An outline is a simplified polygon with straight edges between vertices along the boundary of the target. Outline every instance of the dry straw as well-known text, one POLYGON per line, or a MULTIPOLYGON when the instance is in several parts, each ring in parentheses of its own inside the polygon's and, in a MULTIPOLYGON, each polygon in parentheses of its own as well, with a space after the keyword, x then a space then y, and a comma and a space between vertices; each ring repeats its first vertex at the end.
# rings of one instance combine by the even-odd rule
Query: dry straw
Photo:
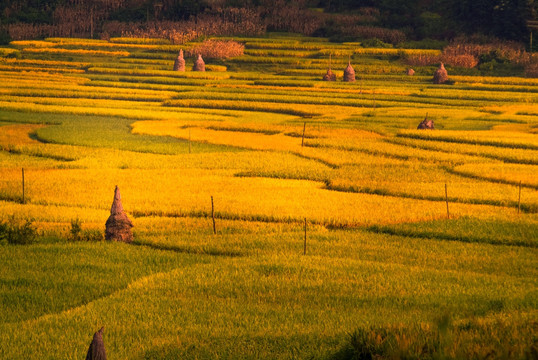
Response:
POLYGON ((328 72, 323 76, 323 80, 326 81, 336 81, 336 75, 332 72, 330 68, 326 71, 328 72))
POLYGON ((178 56, 175 61, 174 64, 173 70, 175 71, 179 71, 184 72, 185 70, 185 62, 183 54, 183 50, 180 50, 178 56))
POLYGON ((329 66, 327 72, 323 77, 323 81, 336 81, 336 74, 333 73, 331 69, 332 54, 331 56, 330 54, 329 66))
POLYGON ((195 62, 194 63, 192 70, 195 71, 205 71, 205 63, 203 59, 201 54, 198 54, 198 56, 195 62))
POLYGON ((355 71, 351 65, 351 64, 349 59, 347 67, 344 70, 344 76, 343 80, 346 82, 354 82, 355 80, 355 71))
POLYGON ((426 115, 425 119, 418 125, 417 129, 421 129, 432 130, 434 129, 434 124, 433 120, 429 120, 426 115))
POLYGON ((94 335, 86 356, 86 360, 107 360, 106 352, 103 339, 103 335, 104 327, 103 327, 94 334, 94 335))
POLYGON ((129 243, 133 242, 133 237, 131 229, 133 225, 131 221, 126 214, 123 208, 121 200, 120 192, 118 187, 116 185, 115 193, 110 215, 106 222, 105 239, 129 243))
POLYGON ((439 68, 435 71, 433 79, 433 83, 436 84, 442 84, 448 81, 448 75, 443 63, 440 63, 440 64, 439 68))

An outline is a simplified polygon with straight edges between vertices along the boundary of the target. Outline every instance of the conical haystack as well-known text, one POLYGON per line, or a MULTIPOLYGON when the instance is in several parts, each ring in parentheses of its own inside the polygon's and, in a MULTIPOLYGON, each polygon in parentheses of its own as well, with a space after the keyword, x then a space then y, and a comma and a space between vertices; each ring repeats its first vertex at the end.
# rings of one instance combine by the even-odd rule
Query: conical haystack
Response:
POLYGON ((441 84, 445 83, 448 79, 448 75, 443 63, 441 63, 438 69, 435 71, 433 79, 433 83, 436 84, 441 84))
POLYGON ((415 72, 412 68, 408 68, 406 72, 406 73, 408 76, 412 76, 416 73, 415 72))
POLYGON ((192 70, 195 71, 205 71, 205 64, 203 59, 202 58, 201 54, 198 54, 198 57, 194 63, 192 70))
POLYGON ((334 74, 330 68, 326 71, 328 72, 323 76, 323 80, 326 81, 336 81, 336 74, 334 74))
POLYGON ((354 82, 355 80, 355 71, 351 65, 349 60, 347 66, 344 70, 344 74, 343 81, 348 82, 354 82))
POLYGON ((175 61, 173 70, 175 71, 179 71, 184 72, 185 70, 185 62, 183 54, 183 50, 180 50, 178 56, 175 61))
POLYGON ((124 210, 121 202, 121 198, 119 189, 116 185, 114 198, 113 203, 111 209, 111 216, 106 220, 105 240, 112 240, 129 243, 133 241, 133 236, 131 230, 133 226, 132 222, 127 216, 124 210))
POLYGON ((433 130, 434 128, 434 124, 433 120, 429 120, 426 115, 425 119, 418 125, 417 129, 422 129, 433 130))
POLYGON ((103 327, 95 333, 92 341, 90 345, 86 356, 86 360, 105 360, 107 359, 104 345, 103 336, 104 327, 103 327))

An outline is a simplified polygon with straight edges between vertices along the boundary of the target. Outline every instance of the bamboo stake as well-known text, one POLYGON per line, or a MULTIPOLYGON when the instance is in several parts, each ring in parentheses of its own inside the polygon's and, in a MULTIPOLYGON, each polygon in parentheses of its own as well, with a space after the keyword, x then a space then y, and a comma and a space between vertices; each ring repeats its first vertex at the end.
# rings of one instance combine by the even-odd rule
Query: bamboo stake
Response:
POLYGON ((211 209, 212 207, 211 213, 212 217, 213 227, 214 234, 216 234, 216 228, 214 212, 214 205, 213 196, 211 196, 211 209))
POLYGON ((447 188, 447 184, 445 182, 445 196, 446 204, 447 214, 447 218, 450 219, 449 209, 448 196, 447 188))
POLYGON ((520 180, 519 184, 519 188, 518 205, 518 214, 520 214, 521 208, 521 191, 522 183, 520 180))
POLYGON ((25 181, 24 168, 22 168, 22 203, 25 204, 25 181))
POLYGON ((304 222, 304 255, 306 255, 307 241, 307 220, 305 217, 304 222))
POLYGON ((305 132, 306 126, 306 122, 304 122, 303 132, 302 137, 302 141, 301 146, 304 147, 304 142, 305 132))

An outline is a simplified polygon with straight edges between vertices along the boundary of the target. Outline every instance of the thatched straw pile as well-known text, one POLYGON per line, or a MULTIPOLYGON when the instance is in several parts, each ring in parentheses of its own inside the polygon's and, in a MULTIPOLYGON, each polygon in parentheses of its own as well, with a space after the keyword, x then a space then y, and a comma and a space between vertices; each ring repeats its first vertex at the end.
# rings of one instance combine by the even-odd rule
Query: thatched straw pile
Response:
POLYGON ((427 115, 424 120, 418 125, 417 129, 422 129, 433 130, 434 128, 434 124, 433 120, 428 120, 427 115))
POLYGON ((86 360, 107 360, 102 334, 103 336, 104 327, 103 327, 95 333, 92 341, 90 345, 86 356, 86 360))
POLYGON ((433 83, 436 84, 441 84, 445 83, 448 79, 448 75, 443 63, 441 63, 438 69, 435 71, 433 79, 433 83))
POLYGON ((354 82, 355 80, 355 71, 351 65, 349 60, 347 66, 344 70, 344 74, 343 81, 348 82, 354 82))
POLYGON ((179 52, 178 56, 175 61, 174 64, 173 70, 175 71, 179 71, 184 72, 185 70, 185 62, 183 54, 183 50, 181 49, 179 52))
POLYGON ((106 222, 105 239, 108 240, 112 240, 129 243, 133 241, 133 236, 131 230, 133 226, 132 222, 127 216, 123 208, 120 194, 119 189, 116 185, 114 198, 113 203, 111 209, 111 214, 106 222))
POLYGON ((336 81, 336 74, 333 73, 331 69, 332 58, 332 54, 330 54, 329 62, 329 66, 327 72, 323 77, 323 81, 336 81))
POLYGON ((195 62, 194 63, 192 70, 195 71, 205 71, 205 64, 201 54, 198 54, 198 56, 195 62))
POLYGON ((336 81, 336 74, 334 74, 330 68, 326 71, 328 72, 323 76, 323 80, 326 81, 336 81))
POLYGON ((412 76, 416 73, 415 72, 412 68, 408 68, 406 73, 408 76, 412 76))

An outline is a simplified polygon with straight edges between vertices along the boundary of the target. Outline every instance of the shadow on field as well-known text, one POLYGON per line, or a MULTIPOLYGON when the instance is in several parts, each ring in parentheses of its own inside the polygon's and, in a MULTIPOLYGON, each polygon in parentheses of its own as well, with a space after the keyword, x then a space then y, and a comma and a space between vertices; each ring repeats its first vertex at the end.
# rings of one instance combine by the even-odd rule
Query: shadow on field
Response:
POLYGON ((373 225, 366 229, 371 232, 399 236, 464 242, 469 243, 479 243, 495 245, 504 245, 534 248, 538 247, 536 240, 538 237, 538 230, 533 223, 528 224, 522 221, 496 220, 483 220, 465 216, 457 219, 444 219, 413 223, 408 223, 385 225, 373 225))
POLYGON ((202 255, 216 256, 225 257, 242 257, 246 255, 242 252, 230 250, 221 250, 213 248, 197 248, 185 246, 171 245, 157 244, 140 242, 135 240, 132 245, 148 247, 149 248, 159 250, 171 251, 179 253, 202 255))

